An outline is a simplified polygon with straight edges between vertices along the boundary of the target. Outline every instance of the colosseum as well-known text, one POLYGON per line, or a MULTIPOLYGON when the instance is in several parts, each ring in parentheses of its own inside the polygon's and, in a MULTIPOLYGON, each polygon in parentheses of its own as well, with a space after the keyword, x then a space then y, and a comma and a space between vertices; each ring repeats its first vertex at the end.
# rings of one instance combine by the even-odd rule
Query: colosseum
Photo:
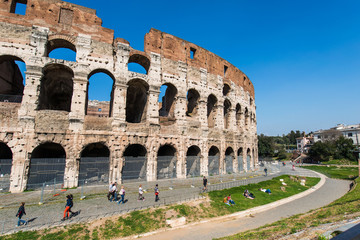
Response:
POLYGON ((55 182, 67 187, 76 187, 81 180, 98 183, 137 181, 152 181, 169 178, 183 179, 189 177, 227 174, 254 170, 258 160, 256 125, 256 110, 253 84, 245 74, 227 61, 209 51, 194 44, 152 28, 144 37, 144 51, 133 49, 128 41, 122 38, 114 38, 114 30, 102 27, 102 20, 96 16, 95 10, 58 0, 5 0, 0 2, 0 137, 1 189, 5 191, 18 192, 41 185, 45 182, 55 182), (113 82, 110 102, 95 102, 89 100, 89 78, 98 73, 103 73, 110 77, 113 82), (50 57, 52 51, 63 48, 73 51, 76 57, 74 61, 50 57), (145 69, 145 73, 130 71, 127 66, 131 63, 137 64, 145 69), (23 78, 19 67, 19 62, 27 67, 23 78), (25 8, 24 13, 18 13, 20 6, 25 8), (97 109, 103 113, 97 115, 97 109))

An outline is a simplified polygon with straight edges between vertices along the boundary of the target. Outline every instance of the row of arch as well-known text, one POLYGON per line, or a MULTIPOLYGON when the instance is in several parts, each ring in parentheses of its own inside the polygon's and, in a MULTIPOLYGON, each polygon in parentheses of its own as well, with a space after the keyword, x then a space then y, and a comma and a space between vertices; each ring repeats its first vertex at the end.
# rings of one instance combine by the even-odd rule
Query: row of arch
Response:
MULTIPOLYGON (((224 161, 220 161, 220 150, 215 146, 211 146, 207 154, 208 161, 203 161, 204 156, 198 146, 192 145, 187 149, 186 156, 186 170, 185 175, 188 177, 194 177, 202 175, 205 172, 200 169, 206 167, 208 175, 218 175, 224 173, 235 173, 252 169, 254 162, 254 150, 247 149, 246 156, 246 160, 243 160, 243 149, 239 148, 236 154, 231 147, 226 148, 224 161)), ((51 142, 46 142, 35 147, 31 154, 28 174, 27 187, 29 188, 38 187, 45 182, 53 182, 60 183, 64 182, 64 175, 66 164, 66 153, 63 147, 59 144, 51 142)), ((109 181, 111 172, 111 161, 109 148, 103 143, 98 142, 89 144, 81 151, 80 158, 78 162, 78 181, 86 181, 90 183, 105 183, 109 181)), ((144 146, 139 144, 129 144, 123 153, 122 160, 121 181, 146 181, 149 167, 148 152, 144 146)), ((176 178, 179 172, 178 169, 177 149, 168 144, 159 147, 156 157, 156 179, 176 178)), ((0 141, 0 173, 6 177, 1 180, 7 182, 10 178, 12 163, 12 150, 4 143, 0 141)))
MULTIPOLYGON (((68 67, 61 64, 49 64, 43 68, 40 83, 40 91, 37 110, 61 110, 70 112, 73 94, 74 82, 73 84, 74 72, 68 67)), ((149 84, 143 79, 136 78, 131 80, 127 83, 126 104, 126 121, 130 123, 138 123, 146 121, 146 112, 149 96, 149 84)), ((0 59, 0 68, 5 68, 7 72, 11 72, 13 74, 7 74, 7 77, 0 78, 0 95, 23 95, 24 86, 21 75, 14 61, 20 59, 10 56, 2 56, 0 59)), ((233 120, 230 113, 233 108, 236 113, 236 124, 240 125, 241 117, 244 113, 244 125, 247 126, 256 121, 255 113, 250 112, 246 106, 243 111, 239 102, 234 107, 227 96, 230 89, 229 84, 224 84, 223 90, 224 100, 223 107, 224 129, 228 128, 233 120)), ((159 117, 176 118, 175 113, 175 107, 178 91, 176 87, 170 83, 166 83, 161 86, 162 92, 161 91, 158 98, 159 106, 159 117)), ((88 75, 88 83, 86 91, 86 101, 84 105, 85 115, 89 114, 88 113, 90 78, 97 74, 102 74, 113 80, 110 94, 110 99, 107 116, 112 116, 112 110, 115 85, 115 78, 110 72, 104 69, 96 69, 88 75)), ((192 88, 188 90, 186 97, 187 101, 186 106, 186 116, 194 118, 199 117, 199 107, 200 95, 198 91, 192 88)), ((220 107, 218 99, 214 94, 210 94, 207 98, 207 104, 206 102, 208 125, 210 128, 214 127, 218 116, 217 109, 220 107)), ((99 112, 105 109, 98 108, 99 112)), ((250 106, 252 103, 252 99, 250 99, 250 106)))

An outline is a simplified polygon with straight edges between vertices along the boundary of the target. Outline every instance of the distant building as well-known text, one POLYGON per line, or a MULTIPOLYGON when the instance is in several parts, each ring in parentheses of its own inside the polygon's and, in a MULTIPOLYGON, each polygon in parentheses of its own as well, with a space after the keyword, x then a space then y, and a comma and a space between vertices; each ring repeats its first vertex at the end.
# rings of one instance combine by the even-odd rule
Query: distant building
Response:
POLYGON ((109 101, 101 101, 95 100, 91 100, 88 102, 87 111, 87 115, 93 116, 104 117, 109 117, 110 103, 109 101))
POLYGON ((298 137, 300 138, 296 138, 297 146, 297 150, 301 152, 305 152, 306 153, 313 144, 314 142, 314 137, 298 137))
POLYGON ((326 130, 319 130, 315 132, 314 133, 314 142, 323 141, 336 140, 338 137, 343 136, 346 138, 352 139, 354 145, 359 145, 360 143, 360 124, 349 125, 339 124, 337 126, 326 130))

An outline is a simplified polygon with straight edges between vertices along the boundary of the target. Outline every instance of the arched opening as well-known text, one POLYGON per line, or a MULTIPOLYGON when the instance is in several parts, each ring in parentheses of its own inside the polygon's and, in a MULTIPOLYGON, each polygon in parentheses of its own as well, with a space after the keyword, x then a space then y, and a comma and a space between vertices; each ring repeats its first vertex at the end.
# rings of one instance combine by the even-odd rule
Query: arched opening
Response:
POLYGON ((224 128, 227 129, 228 129, 229 126, 231 121, 230 120, 230 114, 231 102, 227 99, 225 99, 224 104, 224 113, 223 111, 224 119, 224 128))
POLYGON ((24 89, 25 81, 25 77, 26 65, 19 57, 5 55, 0 57, 0 102, 14 102, 21 103, 24 89))
POLYGON ((12 154, 13 156, 11 149, 5 143, 1 142, 0 143, 0 192, 3 191, 8 191, 10 186, 10 178, 12 163, 12 154))
POLYGON ((236 116, 235 114, 236 120, 236 124, 239 128, 240 127, 241 117, 241 107, 239 103, 236 105, 236 114, 235 112, 236 116))
POLYGON ((64 184, 64 175, 66 158, 66 154, 64 148, 59 144, 51 142, 47 142, 39 145, 32 151, 31 156, 30 162, 29 173, 27 184, 27 189, 33 189, 41 186, 45 183, 52 184, 64 184))
POLYGON ((249 112, 247 106, 245 109, 245 128, 248 129, 249 125, 249 112))
POLYGON ((243 167, 243 148, 240 147, 237 152, 238 169, 238 172, 242 172, 244 170, 243 167))
POLYGON ((208 97, 207 102, 207 112, 208 126, 209 128, 213 128, 215 126, 216 118, 216 110, 217 98, 212 94, 211 93, 208 97))
POLYGON ((147 74, 149 70, 150 66, 150 61, 147 57, 140 54, 133 54, 129 57, 128 66, 128 70, 131 71, 143 74, 147 74))
POLYGON ((252 100, 251 96, 249 102, 250 106, 252 106, 253 102, 253 98, 252 100))
POLYGON ((47 56, 51 58, 58 59, 66 60, 67 61, 71 61, 75 62, 76 60, 76 48, 74 44, 64 39, 54 39, 47 42, 47 56))
POLYGON ((229 85, 228 84, 224 84, 223 89, 223 96, 227 96, 231 89, 229 85))
POLYGON ((145 147, 139 144, 130 144, 126 149, 123 154, 124 158, 124 162, 122 170, 122 178, 125 182, 126 181, 146 180, 147 174, 147 156, 146 158, 147 151, 145 147))
POLYGON ((159 148, 157 155, 157 179, 176 178, 176 162, 177 164, 176 150, 175 148, 169 145, 164 145, 159 148))
POLYGON ((140 122, 145 120, 146 118, 146 110, 148 95, 149 85, 144 81, 140 79, 133 79, 135 80, 131 80, 128 84, 127 92, 126 107, 126 121, 132 123, 140 123, 140 122))
POLYGON ((233 166, 234 164, 234 152, 232 148, 230 147, 228 147, 225 152, 225 165, 226 173, 230 174, 234 172, 233 166))
POLYGON ((187 93, 187 108, 186 115, 192 117, 197 115, 198 109, 198 103, 200 96, 200 94, 194 89, 190 89, 187 93))
POLYGON ((220 159, 220 152, 218 148, 214 146, 212 146, 209 151, 208 156, 208 173, 210 176, 215 175, 219 175, 219 171, 220 163, 219 165, 220 159))
POLYGON ((38 110, 59 110, 66 111, 70 112, 71 108, 71 103, 73 91, 73 79, 74 75, 73 71, 69 68, 63 65, 57 64, 52 64, 43 69, 43 76, 41 80, 38 110))
POLYGON ((251 152, 249 148, 247 150, 247 170, 248 172, 251 168, 251 152))
POLYGON ((102 143, 98 142, 99 143, 93 143, 89 144, 85 147, 81 153, 81 156, 79 164, 79 186, 82 181, 86 181, 88 185, 89 184, 95 184, 108 183, 109 179, 109 172, 110 152, 108 147, 102 143))
POLYGON ((114 89, 115 78, 112 74, 105 70, 97 70, 90 73, 88 79, 87 94, 86 111, 86 115, 92 116, 105 117, 110 117, 112 112, 113 97, 114 89))
POLYGON ((175 97, 177 94, 177 90, 175 86, 169 83, 165 83, 167 84, 162 85, 160 89, 159 100, 158 98, 159 106, 159 116, 162 117, 166 117, 170 118, 175 119, 175 113, 174 115, 175 105, 175 97))
POLYGON ((201 151, 199 147, 195 146, 192 146, 188 148, 186 156, 186 168, 187 170, 186 175, 187 177, 191 177, 200 176, 200 164, 201 154, 200 156, 201 151))

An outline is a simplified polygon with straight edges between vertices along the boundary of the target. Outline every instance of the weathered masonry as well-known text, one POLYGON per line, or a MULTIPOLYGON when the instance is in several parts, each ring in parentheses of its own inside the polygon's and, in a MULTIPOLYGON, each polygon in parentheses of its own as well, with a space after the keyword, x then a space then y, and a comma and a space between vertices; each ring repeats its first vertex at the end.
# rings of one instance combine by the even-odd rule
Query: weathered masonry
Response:
POLYGON ((1 0, 0 6, 0 138, 1 188, 16 192, 50 181, 61 183, 66 187, 77 186, 80 180, 96 182, 145 180, 150 181, 166 178, 184 178, 194 176, 233 173, 252 170, 257 162, 256 110, 253 85, 246 75, 227 61, 196 45, 152 28, 145 36, 143 52, 133 49, 127 41, 121 38, 114 39, 114 31, 101 26, 102 22, 94 10, 58 0, 1 0), (107 116, 89 113, 96 111, 96 105, 92 104, 92 110, 88 106, 89 77, 97 73, 104 73, 111 77, 113 83, 107 116), (49 57, 51 52, 60 48, 71 49, 76 55, 76 61, 70 61, 49 57), (146 70, 145 74, 129 71, 127 65, 131 63, 139 64, 146 70), (24 80, 16 61, 22 61, 27 66, 24 80), (160 89, 166 85, 165 95, 159 100, 160 89), (17 7, 26 7, 25 13, 17 14, 17 7))

